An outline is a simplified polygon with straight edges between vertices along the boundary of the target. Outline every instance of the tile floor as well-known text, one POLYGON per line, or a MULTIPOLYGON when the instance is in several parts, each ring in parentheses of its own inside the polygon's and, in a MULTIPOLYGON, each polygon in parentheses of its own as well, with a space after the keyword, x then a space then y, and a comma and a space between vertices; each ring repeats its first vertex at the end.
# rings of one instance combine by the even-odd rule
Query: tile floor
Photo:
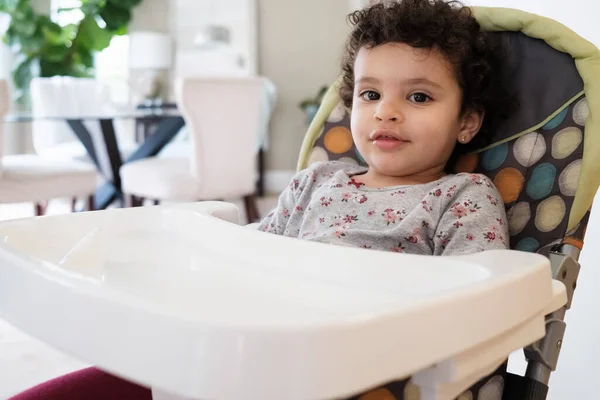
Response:
MULTIPOLYGON (((0 400, 4 400, 13 395, 34 385, 75 370, 83 368, 87 365, 58 351, 20 331, 0 318, 0 400)), ((10 205, 0 205, 0 221, 33 216, 33 204, 12 204, 10 205)), ((61 214, 69 212, 70 206, 68 201, 56 200, 50 203, 47 214, 61 214)), ((273 196, 260 199, 258 204, 260 212, 264 215, 275 206, 277 198, 273 196)))

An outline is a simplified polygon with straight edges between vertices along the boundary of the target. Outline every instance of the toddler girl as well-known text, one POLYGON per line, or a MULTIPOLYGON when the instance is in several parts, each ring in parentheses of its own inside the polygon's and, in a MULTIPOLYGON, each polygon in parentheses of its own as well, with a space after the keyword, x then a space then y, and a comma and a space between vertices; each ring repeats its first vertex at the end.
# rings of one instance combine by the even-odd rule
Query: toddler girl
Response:
POLYGON ((482 148, 490 134, 490 128, 500 116, 506 96, 498 78, 498 57, 468 9, 455 2, 439 0, 404 0, 387 4, 380 3, 351 14, 349 19, 353 25, 343 62, 343 81, 339 90, 346 107, 351 108, 351 127, 354 143, 369 167, 362 167, 340 162, 317 163, 298 173, 279 198, 278 205, 259 225, 259 230, 314 241, 388 251, 428 255, 453 255, 507 248, 509 239, 504 204, 492 182, 481 174, 447 173, 458 156, 472 148, 482 148))

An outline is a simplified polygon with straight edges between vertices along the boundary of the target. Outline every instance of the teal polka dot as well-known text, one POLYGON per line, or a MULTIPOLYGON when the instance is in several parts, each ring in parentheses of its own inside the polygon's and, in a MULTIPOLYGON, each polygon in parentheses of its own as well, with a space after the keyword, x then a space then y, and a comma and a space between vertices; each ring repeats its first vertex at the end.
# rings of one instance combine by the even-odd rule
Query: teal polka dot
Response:
POLYGON ((539 242, 535 239, 531 237, 530 237, 522 239, 518 244, 517 244, 515 249, 520 251, 529 252, 535 252, 539 247, 539 242))
POLYGON ((491 171, 501 167, 506 160, 508 153, 508 143, 493 147, 483 153, 481 162, 484 169, 488 171, 491 171))
POLYGON ((526 192, 532 199, 537 200, 543 199, 549 195, 553 189, 557 172, 556 168, 554 165, 547 163, 543 163, 535 168, 527 184, 526 192))
POLYGON ((565 119, 568 113, 569 109, 568 107, 567 107, 545 125, 542 128, 542 130, 551 130, 556 128, 561 125, 561 124, 565 119))

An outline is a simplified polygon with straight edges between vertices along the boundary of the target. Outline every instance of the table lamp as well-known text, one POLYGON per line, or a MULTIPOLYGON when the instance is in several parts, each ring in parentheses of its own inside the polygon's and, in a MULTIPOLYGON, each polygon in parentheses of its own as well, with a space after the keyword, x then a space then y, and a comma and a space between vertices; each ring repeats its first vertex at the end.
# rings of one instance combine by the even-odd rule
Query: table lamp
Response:
POLYGON ((144 100, 145 104, 159 105, 162 103, 166 86, 164 79, 161 75, 171 67, 172 63, 172 39, 168 34, 146 31, 138 31, 130 33, 130 47, 129 58, 130 68, 138 71, 132 75, 134 80, 134 91, 138 93, 144 100))

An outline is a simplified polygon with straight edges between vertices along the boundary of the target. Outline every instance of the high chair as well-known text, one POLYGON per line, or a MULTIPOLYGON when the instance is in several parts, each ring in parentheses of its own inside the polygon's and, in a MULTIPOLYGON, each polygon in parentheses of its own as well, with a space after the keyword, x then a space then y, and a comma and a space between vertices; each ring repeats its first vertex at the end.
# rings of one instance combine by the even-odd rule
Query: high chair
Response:
MULTIPOLYGON (((580 266, 577 262, 593 198, 600 182, 599 122, 593 117, 600 114, 600 51, 557 22, 516 10, 474 7, 476 18, 508 50, 505 82, 516 89, 522 107, 495 131, 493 144, 461 159, 456 170, 484 172, 495 182, 508 208, 512 250, 492 251, 457 257, 439 257, 396 254, 315 243, 268 234, 237 226, 238 210, 230 204, 210 202, 148 208, 121 209, 1 223, 0 227, 0 316, 24 331, 111 374, 152 389, 153 399, 438 399, 500 399, 504 388, 504 399, 545 399, 550 375, 556 367, 565 328, 564 315, 570 306, 580 266), (525 378, 503 373, 508 354, 523 347, 530 362, 525 378)), ((341 106, 335 83, 326 95, 304 141, 298 165, 300 170, 318 159, 362 162, 349 134, 349 112, 341 106)))

